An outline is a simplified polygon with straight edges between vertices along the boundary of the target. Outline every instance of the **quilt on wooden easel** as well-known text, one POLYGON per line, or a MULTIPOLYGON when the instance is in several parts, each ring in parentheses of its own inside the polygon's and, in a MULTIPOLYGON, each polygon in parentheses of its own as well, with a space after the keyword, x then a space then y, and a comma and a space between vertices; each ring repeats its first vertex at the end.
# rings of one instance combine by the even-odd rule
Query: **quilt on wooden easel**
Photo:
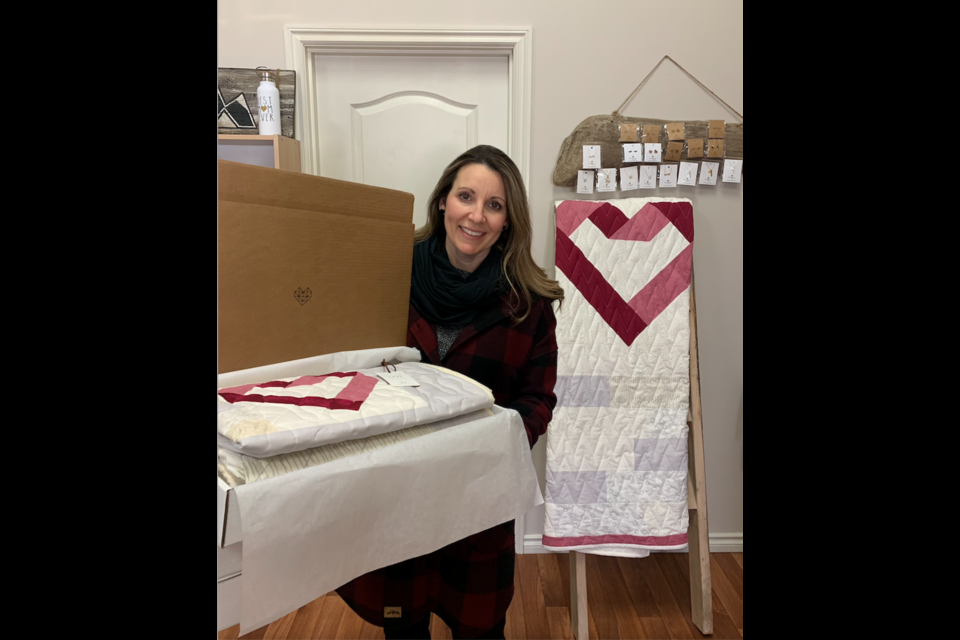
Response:
POLYGON ((689 290, 692 267, 693 215, 691 200, 671 198, 632 198, 597 201, 568 200, 556 202, 556 276, 567 298, 557 316, 558 365, 556 391, 558 403, 547 433, 546 489, 543 546, 554 551, 575 550, 606 555, 644 557, 652 550, 682 548, 687 542, 687 421, 689 402, 689 290))

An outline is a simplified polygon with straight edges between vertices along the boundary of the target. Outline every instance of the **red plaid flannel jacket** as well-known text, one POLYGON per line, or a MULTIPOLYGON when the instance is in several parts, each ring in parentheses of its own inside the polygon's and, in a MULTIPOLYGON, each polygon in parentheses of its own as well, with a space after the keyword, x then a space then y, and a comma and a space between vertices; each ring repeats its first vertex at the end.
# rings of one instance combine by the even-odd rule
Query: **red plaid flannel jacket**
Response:
MULTIPOLYGON (((456 637, 476 637, 486 632, 504 617, 514 593, 514 522, 510 521, 456 542, 435 552, 366 574, 341 587, 337 592, 357 614, 372 624, 380 626, 406 626, 417 622, 432 611, 443 619, 456 637), (384 607, 400 607, 401 618, 384 618, 384 607)), ((554 391, 557 359, 556 320, 549 300, 534 300, 529 317, 515 325, 510 318, 511 302, 518 303, 515 297, 502 299, 500 305, 481 314, 460 332, 443 360, 439 358, 436 329, 410 305, 407 345, 420 349, 422 362, 443 366, 468 376, 491 389, 497 405, 516 410, 522 417, 531 447, 545 433, 557 400, 554 391)))

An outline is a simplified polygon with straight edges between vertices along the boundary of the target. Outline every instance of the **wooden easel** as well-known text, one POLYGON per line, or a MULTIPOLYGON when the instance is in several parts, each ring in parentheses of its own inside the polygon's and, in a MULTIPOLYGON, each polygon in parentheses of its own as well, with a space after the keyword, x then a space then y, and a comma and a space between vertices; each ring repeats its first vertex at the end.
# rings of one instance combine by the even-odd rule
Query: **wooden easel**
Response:
MULTIPOLYGON (((712 634, 713 630, 711 573, 710 568, 704 455, 698 357, 696 313, 693 276, 691 272, 690 301, 690 410, 688 414, 688 499, 689 517, 688 534, 691 599, 691 618, 702 634, 712 634)), ((570 619, 574 637, 578 640, 589 640, 588 623, 586 577, 586 554, 570 550, 570 619)))

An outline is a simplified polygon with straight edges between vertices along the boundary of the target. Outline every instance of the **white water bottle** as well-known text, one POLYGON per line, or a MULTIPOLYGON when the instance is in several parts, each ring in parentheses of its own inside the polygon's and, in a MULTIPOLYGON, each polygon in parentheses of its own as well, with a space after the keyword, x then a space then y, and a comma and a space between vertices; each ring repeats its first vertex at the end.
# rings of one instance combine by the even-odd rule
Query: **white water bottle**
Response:
POLYGON ((260 72, 261 80, 257 91, 258 103, 259 135, 277 135, 281 134, 280 111, 280 100, 279 91, 275 83, 275 72, 264 67, 258 67, 256 71, 260 72))

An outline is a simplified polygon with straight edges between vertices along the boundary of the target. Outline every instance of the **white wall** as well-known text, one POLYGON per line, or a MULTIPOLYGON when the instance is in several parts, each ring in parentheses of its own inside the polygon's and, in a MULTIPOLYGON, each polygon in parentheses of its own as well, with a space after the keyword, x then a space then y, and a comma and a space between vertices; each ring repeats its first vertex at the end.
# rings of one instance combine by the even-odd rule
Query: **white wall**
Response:
MULTIPOLYGON (((554 257, 553 200, 578 198, 573 189, 554 187, 551 176, 562 141, 584 117, 613 112, 664 54, 668 54, 739 111, 743 112, 743 1, 698 2, 687 0, 576 2, 569 0, 487 0, 469 3, 446 0, 352 0, 348 2, 305 0, 218 0, 218 66, 285 68, 283 32, 284 24, 331 27, 424 28, 533 27, 533 77, 530 185, 534 258, 552 274, 554 257)), ((710 528, 713 550, 725 550, 716 541, 726 535, 743 536, 743 185, 664 190, 665 195, 693 198, 695 211, 694 253, 710 528)), ((672 119, 738 119, 667 61, 623 111, 623 115, 672 119)), ((526 533, 537 534, 542 531, 542 511, 526 521, 526 533)), ((542 477, 545 460, 543 443, 534 449, 534 458, 542 477)), ((620 197, 616 192, 583 198, 620 197)))

